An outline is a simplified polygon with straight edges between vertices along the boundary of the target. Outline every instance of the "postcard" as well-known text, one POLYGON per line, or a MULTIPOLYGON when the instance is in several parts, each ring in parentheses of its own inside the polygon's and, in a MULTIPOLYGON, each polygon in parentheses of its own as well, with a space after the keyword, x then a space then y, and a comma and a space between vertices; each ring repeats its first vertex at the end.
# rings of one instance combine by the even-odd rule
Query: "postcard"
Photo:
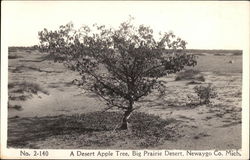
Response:
POLYGON ((2 1, 1 30, 1 159, 8 159, 249 159, 249 23, 249 1, 208 1, 204 2, 196 1, 2 1))

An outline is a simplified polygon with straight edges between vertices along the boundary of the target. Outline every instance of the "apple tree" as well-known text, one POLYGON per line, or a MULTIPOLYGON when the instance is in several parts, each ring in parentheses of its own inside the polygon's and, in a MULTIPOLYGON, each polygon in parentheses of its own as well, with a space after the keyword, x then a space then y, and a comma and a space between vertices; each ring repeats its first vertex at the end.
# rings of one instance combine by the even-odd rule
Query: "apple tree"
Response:
POLYGON ((128 129, 128 120, 131 114, 135 109, 134 104, 143 97, 147 96, 154 91, 159 91, 162 95, 166 89, 158 78, 181 71, 186 66, 192 66, 196 65, 196 57, 191 54, 185 53, 186 41, 176 37, 172 32, 167 32, 163 34, 159 34, 159 38, 156 39, 153 30, 148 26, 142 25, 136 26, 132 23, 132 19, 124 22, 116 29, 102 25, 84 26, 77 30, 74 27, 72 23, 60 26, 58 30, 50 31, 46 29, 39 32, 40 45, 38 46, 44 51, 49 52, 56 62, 64 63, 68 68, 77 72, 81 75, 81 85, 87 90, 96 94, 107 103, 107 109, 115 107, 124 111, 124 113, 120 129, 128 129))

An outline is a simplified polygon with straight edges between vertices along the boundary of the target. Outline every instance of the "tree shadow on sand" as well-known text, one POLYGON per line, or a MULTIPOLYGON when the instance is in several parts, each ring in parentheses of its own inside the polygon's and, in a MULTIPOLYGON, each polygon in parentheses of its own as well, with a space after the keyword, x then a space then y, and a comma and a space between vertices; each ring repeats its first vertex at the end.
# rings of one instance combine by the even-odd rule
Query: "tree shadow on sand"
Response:
MULTIPOLYGON (((74 137, 83 136, 85 140, 91 138, 92 142, 103 142, 97 145, 108 146, 115 143, 123 139, 128 139, 133 141, 137 145, 145 148, 158 145, 163 141, 160 140, 173 140, 179 135, 175 133, 174 129, 167 128, 167 125, 178 122, 174 119, 161 119, 160 117, 139 112, 135 112, 131 117, 130 122, 131 126, 131 130, 127 131, 122 131, 116 130, 117 126, 121 124, 122 113, 118 112, 94 112, 90 113, 82 114, 68 116, 64 115, 49 117, 50 116, 42 117, 29 117, 21 118, 17 117, 9 118, 8 122, 9 126, 8 131, 8 147, 21 148, 37 148, 29 144, 45 140, 51 137, 74 137), (138 143, 139 139, 142 143, 138 143)), ((72 141, 84 142, 78 139, 72 139, 72 141)), ((96 145, 94 144, 87 144, 81 143, 83 147, 87 145, 96 145)))

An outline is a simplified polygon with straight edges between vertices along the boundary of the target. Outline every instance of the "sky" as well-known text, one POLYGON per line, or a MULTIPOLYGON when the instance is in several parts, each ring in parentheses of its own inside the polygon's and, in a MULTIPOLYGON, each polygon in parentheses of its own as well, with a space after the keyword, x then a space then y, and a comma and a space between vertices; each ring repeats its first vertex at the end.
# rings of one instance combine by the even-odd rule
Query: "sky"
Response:
POLYGON ((3 37, 8 46, 30 46, 39 44, 38 36, 38 32, 46 28, 50 30, 58 29, 59 25, 64 25, 69 22, 73 22, 76 28, 84 24, 91 25, 95 23, 110 26, 115 28, 122 22, 128 19, 129 15, 135 17, 135 24, 144 24, 152 27, 155 33, 173 31, 174 34, 188 42, 187 48, 192 49, 242 49, 244 43, 249 37, 249 2, 245 1, 237 2, 219 2, 213 1, 207 2, 191 1, 187 2, 161 1, 152 2, 148 1, 105 1, 101 2, 95 1, 73 1, 75 2, 66 1, 2 1, 2 11, 1 15, 2 23, 2 29, 7 36, 3 37))

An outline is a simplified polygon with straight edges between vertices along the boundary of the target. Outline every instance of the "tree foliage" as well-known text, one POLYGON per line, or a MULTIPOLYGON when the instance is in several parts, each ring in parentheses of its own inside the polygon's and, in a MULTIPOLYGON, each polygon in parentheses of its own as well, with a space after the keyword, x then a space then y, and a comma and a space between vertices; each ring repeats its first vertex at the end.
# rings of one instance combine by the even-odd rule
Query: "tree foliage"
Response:
POLYGON ((149 94, 154 90, 160 91, 160 93, 164 93, 164 86, 159 79, 160 77, 180 71, 186 66, 192 66, 196 65, 196 58, 194 55, 185 53, 186 42, 177 37, 172 32, 161 34, 159 39, 154 38, 153 30, 148 26, 143 25, 137 26, 133 25, 132 18, 120 24, 117 29, 107 27, 103 25, 84 26, 77 30, 74 28, 72 23, 60 26, 58 30, 52 31, 45 29, 39 33, 40 47, 44 51, 48 51, 54 58, 55 62, 62 62, 67 65, 70 69, 79 72, 82 78, 82 84, 86 90, 93 92, 106 101, 109 108, 113 107, 117 107, 125 111, 125 117, 129 117, 130 113, 134 110, 133 106, 136 101, 149 94))

